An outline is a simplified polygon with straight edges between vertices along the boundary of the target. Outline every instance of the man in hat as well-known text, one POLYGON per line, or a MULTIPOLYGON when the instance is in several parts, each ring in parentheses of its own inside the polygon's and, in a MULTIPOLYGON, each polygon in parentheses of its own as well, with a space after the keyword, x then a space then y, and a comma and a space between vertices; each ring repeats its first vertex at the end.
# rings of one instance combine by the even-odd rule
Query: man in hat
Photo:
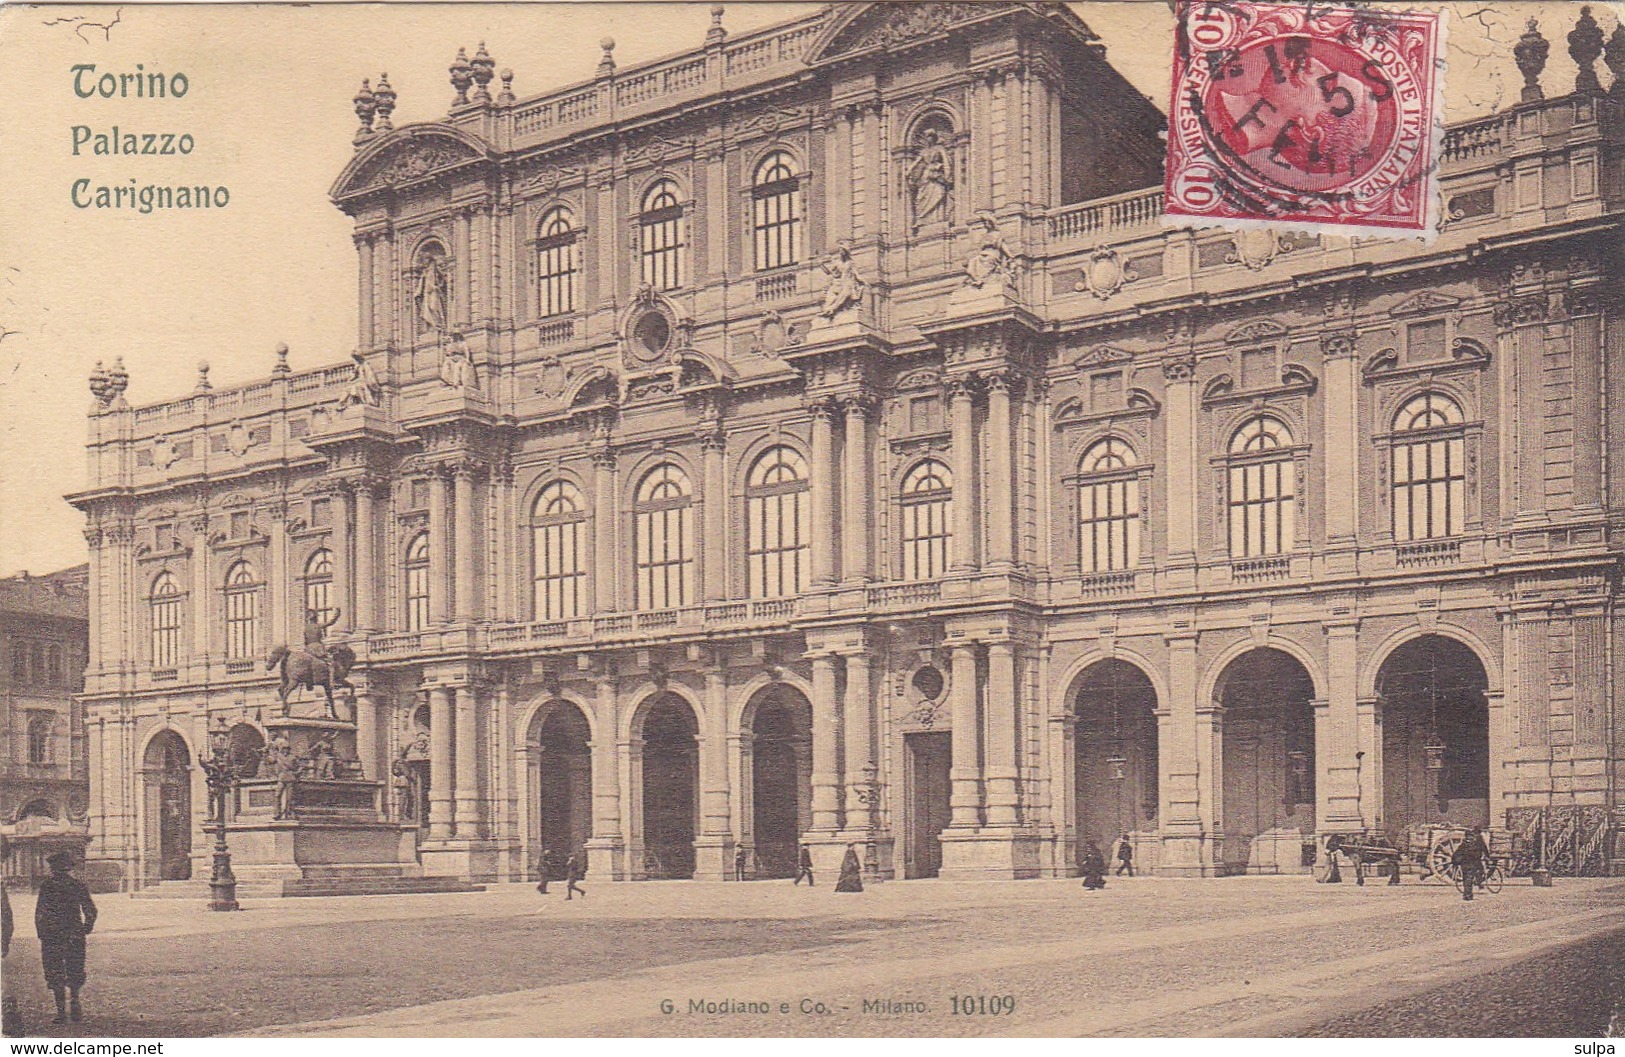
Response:
POLYGON ((85 982, 86 937, 94 927, 97 911, 86 885, 69 873, 75 861, 71 852, 57 851, 46 858, 52 874, 40 884, 36 906, 36 932, 40 939, 44 976, 56 1000, 57 1014, 53 1022, 59 1024, 71 1019, 77 1023, 81 1018, 79 991, 85 982))
POLYGON ((809 887, 814 886, 813 869, 813 864, 809 848, 805 845, 799 846, 798 871, 792 885, 798 885, 803 876, 808 882, 809 887))
POLYGON ((585 876, 585 867, 580 861, 577 855, 573 854, 567 858, 564 869, 567 884, 566 895, 566 901, 571 900, 573 893, 580 893, 584 898, 585 892, 579 883, 585 876))
POLYGON ((1454 850, 1451 857, 1452 865, 1456 866, 1460 874, 1464 901, 1471 901, 1474 897, 1474 888, 1482 886, 1485 872, 1485 860, 1489 854, 1479 826, 1469 827, 1464 837, 1454 850))

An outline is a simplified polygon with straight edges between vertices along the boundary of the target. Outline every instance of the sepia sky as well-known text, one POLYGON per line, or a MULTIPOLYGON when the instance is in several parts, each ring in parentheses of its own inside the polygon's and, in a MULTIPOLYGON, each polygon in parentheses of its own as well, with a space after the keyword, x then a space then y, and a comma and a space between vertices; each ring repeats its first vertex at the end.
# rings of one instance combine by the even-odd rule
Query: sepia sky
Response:
MULTIPOLYGON (((328 188, 349 158, 356 121, 350 101, 362 77, 387 72, 399 97, 395 125, 442 117, 453 94, 445 72, 459 47, 485 42, 499 69, 511 67, 520 99, 593 75, 602 36, 614 37, 620 67, 699 46, 710 22, 709 3, 172 5, 0 6, 0 573, 49 571, 85 560, 81 515, 59 497, 83 487, 87 376, 95 362, 122 355, 132 380, 125 398, 134 406, 191 392, 204 359, 217 389, 268 374, 278 342, 288 343, 294 370, 342 361, 355 342, 356 278, 349 220, 327 201, 328 188), (153 212, 77 209, 69 198, 73 181, 126 186, 136 183, 225 185, 231 200, 226 210, 153 212), (87 62, 102 72, 183 72, 191 86, 182 99, 78 98, 71 67, 87 62), (190 133, 195 144, 189 157, 74 157, 71 128, 79 124, 95 132, 190 133)), ((1446 119, 1460 120, 1516 102, 1521 81, 1510 51, 1528 16, 1539 17, 1553 49, 1543 80, 1550 96, 1570 90, 1575 70, 1564 41, 1579 7, 1564 3, 1480 3, 1410 5, 1449 8, 1446 119)), ((1164 2, 1073 4, 1108 47, 1108 59, 1166 111, 1173 17, 1164 2)), ((806 13, 816 5, 728 3, 724 25, 734 34, 806 13)), ((1603 30, 1610 33, 1625 3, 1592 5, 1603 30)))

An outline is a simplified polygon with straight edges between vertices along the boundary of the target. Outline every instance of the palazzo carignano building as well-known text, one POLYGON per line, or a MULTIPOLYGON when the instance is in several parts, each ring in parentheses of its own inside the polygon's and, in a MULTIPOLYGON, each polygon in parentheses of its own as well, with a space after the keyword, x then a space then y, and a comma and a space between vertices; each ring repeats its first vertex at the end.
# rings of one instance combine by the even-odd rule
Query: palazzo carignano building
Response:
POLYGON ((196 886, 209 870, 202 756, 225 744, 245 774, 229 805, 228 834, 245 891, 367 890, 535 878, 543 850, 584 856, 596 879, 728 878, 742 848, 750 877, 790 877, 800 843, 828 870, 852 843, 875 878, 1067 876, 1085 843, 1132 834, 1140 867, 1174 875, 1307 871, 1328 834, 1476 823, 1517 834, 1558 874, 1625 871, 1622 559, 1625 538, 1625 324, 1619 251, 1625 194, 1625 89, 1598 81, 1625 68, 1625 34, 1569 7, 1519 41, 1522 101, 1442 132, 1442 232, 1431 242, 1164 227, 1162 111, 1125 81, 1071 7, 1040 3, 836 4, 760 32, 729 34, 721 7, 688 52, 622 68, 608 39, 593 79, 523 99, 482 43, 450 67, 455 101, 440 120, 394 126, 397 92, 382 75, 354 97, 360 124, 330 197, 355 222, 357 349, 267 350, 265 380, 151 403, 128 403, 122 361, 92 377, 88 488, 75 495, 91 545, 87 720, 92 858, 119 865, 127 887, 196 886), (305 644, 309 623, 349 674, 330 717, 321 690, 294 689, 284 718, 271 651, 305 644))

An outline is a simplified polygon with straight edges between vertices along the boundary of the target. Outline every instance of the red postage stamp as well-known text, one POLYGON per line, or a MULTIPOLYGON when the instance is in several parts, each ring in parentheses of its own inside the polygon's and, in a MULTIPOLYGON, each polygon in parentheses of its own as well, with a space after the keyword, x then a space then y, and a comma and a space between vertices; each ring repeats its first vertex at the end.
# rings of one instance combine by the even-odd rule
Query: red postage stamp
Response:
POLYGON ((1276 4, 1231 0, 1180 0, 1176 33, 1165 202, 1167 216, 1198 226, 1242 227, 1265 224, 1362 234, 1429 235, 1437 225, 1436 163, 1443 24, 1440 13, 1326 6, 1318 3, 1276 4))

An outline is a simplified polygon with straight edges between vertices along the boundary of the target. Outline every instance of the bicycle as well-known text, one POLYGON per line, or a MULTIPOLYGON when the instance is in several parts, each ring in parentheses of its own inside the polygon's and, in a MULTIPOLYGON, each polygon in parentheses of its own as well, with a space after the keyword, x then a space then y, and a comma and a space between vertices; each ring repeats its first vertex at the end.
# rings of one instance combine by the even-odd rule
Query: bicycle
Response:
MULTIPOLYGON (((1478 887, 1490 894, 1499 894, 1505 885, 1505 875, 1498 859, 1487 859, 1482 878, 1478 881, 1478 887)), ((1452 885, 1458 893, 1462 892, 1463 886, 1462 871, 1458 865, 1452 864, 1447 868, 1447 874, 1452 885)))

